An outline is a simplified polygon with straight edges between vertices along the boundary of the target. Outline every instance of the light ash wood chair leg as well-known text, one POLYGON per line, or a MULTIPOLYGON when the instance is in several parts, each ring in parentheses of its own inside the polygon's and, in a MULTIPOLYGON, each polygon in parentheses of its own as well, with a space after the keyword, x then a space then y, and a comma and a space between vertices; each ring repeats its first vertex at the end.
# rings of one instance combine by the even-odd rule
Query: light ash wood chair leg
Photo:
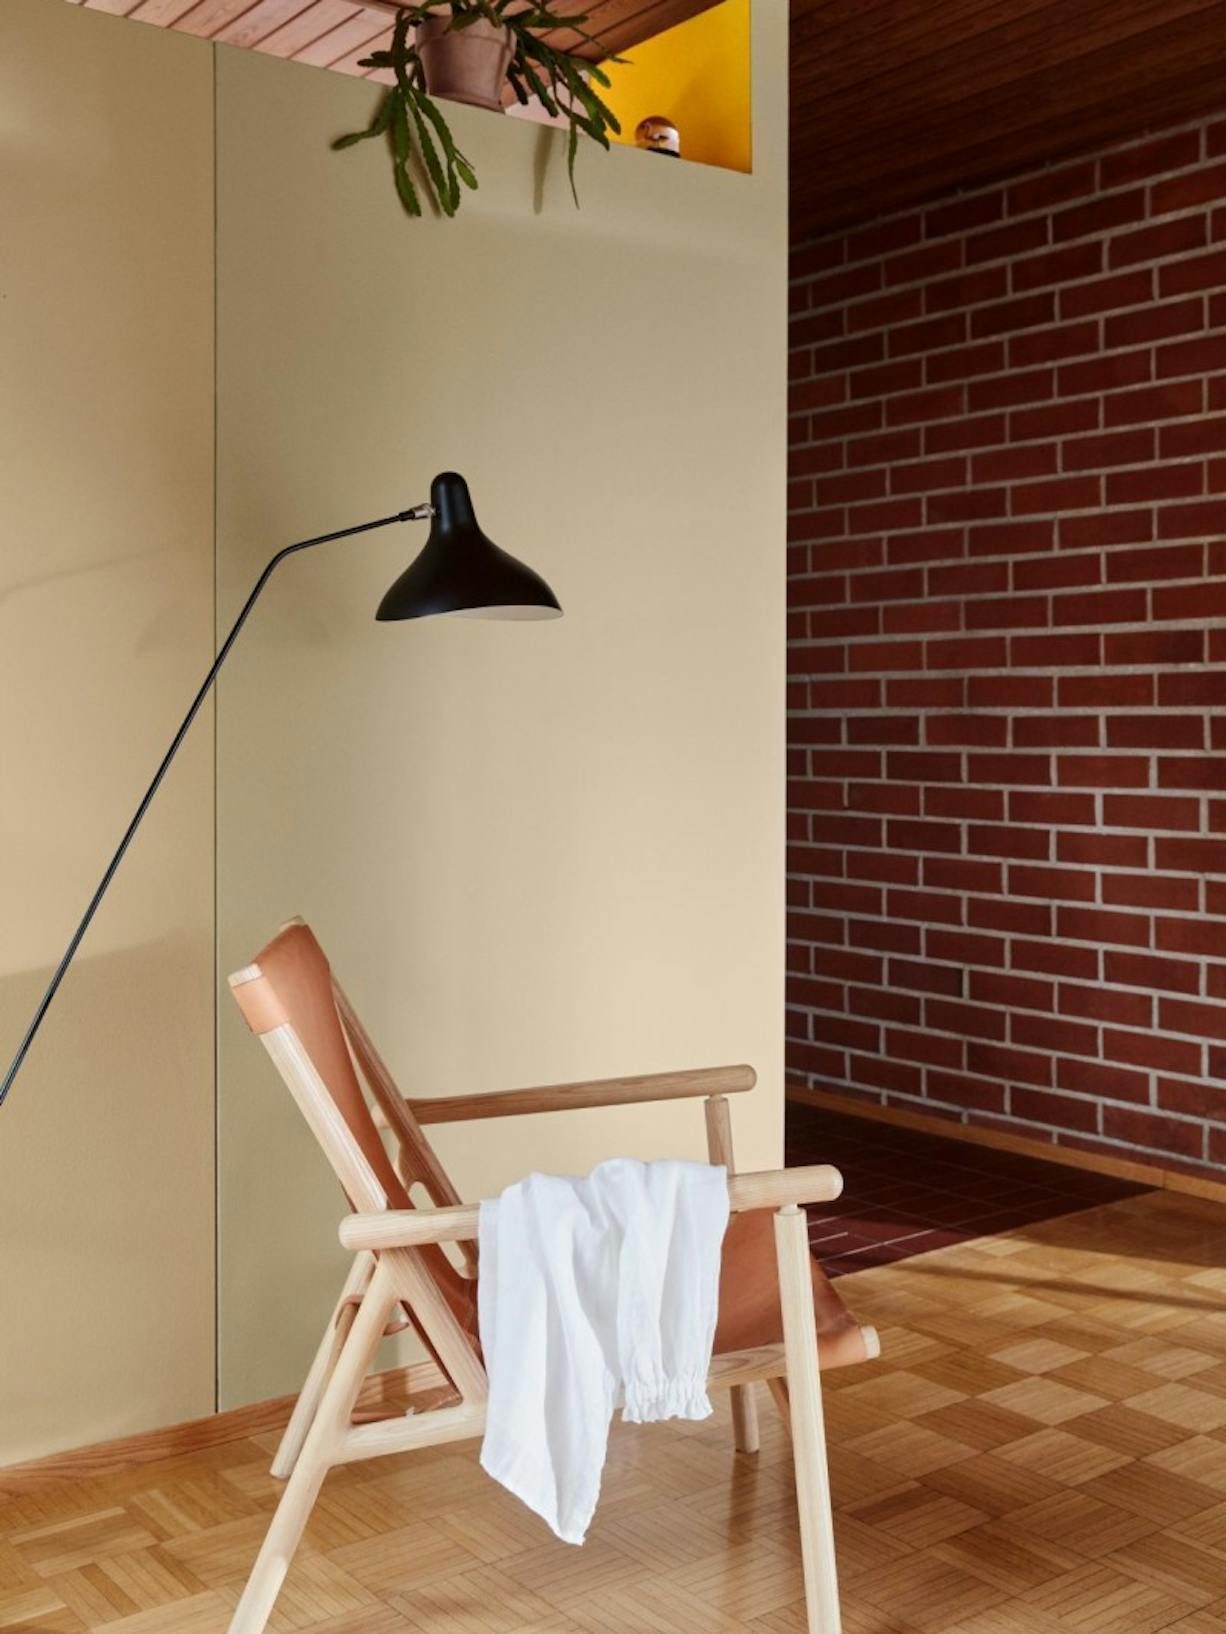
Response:
POLYGON ((735 1446, 738 1452, 750 1454, 757 1453, 760 1447, 760 1433, 755 1388, 751 1383, 732 1387, 730 1392, 735 1446))
POLYGON ((231 1621, 227 1634, 263 1634, 325 1477, 334 1462, 350 1423, 353 1409, 396 1299, 384 1269, 377 1266, 335 1365, 314 1418, 231 1621))
POLYGON ((783 1320, 786 1367, 805 1588, 808 1634, 840 1634, 841 1622, 816 1332, 812 1295, 806 1218, 803 1210, 792 1204, 775 1212, 775 1234, 783 1320))
POLYGON ((791 1430, 791 1408, 787 1382, 785 1378, 779 1377, 771 1377, 767 1382, 773 1401, 781 1416, 785 1428, 790 1438, 791 1430))
MULTIPOLYGON (((729 1103, 725 1095, 713 1095, 706 1098, 704 1107, 709 1161, 714 1165, 723 1165, 731 1177, 735 1170, 729 1103)), ((760 1440, 756 1397, 753 1384, 732 1387, 731 1400, 735 1448, 740 1452, 751 1454, 759 1452, 760 1440)))
POLYGON ((356 1313, 352 1300, 364 1294, 373 1273, 375 1258, 369 1252, 356 1255, 271 1465, 271 1475, 278 1480, 288 1479, 300 1454, 316 1412, 356 1313))

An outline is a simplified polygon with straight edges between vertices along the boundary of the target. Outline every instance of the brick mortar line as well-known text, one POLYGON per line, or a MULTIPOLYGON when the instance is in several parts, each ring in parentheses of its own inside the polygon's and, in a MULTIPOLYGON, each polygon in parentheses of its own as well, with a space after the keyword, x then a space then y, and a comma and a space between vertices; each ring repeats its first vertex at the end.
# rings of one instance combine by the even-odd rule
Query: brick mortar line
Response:
MULTIPOLYGON (((1194 921, 1198 923, 1223 923, 1224 944, 1220 962, 1226 965, 1226 915, 1203 909, 1128 905, 1096 899, 1063 898, 1047 893, 1031 894, 1013 889, 1003 890, 999 893, 965 892, 937 885, 878 882, 856 877, 788 874, 789 879, 842 884, 886 891, 918 891, 947 898, 962 898, 979 902, 1044 902, 1054 906, 1099 908, 1106 912, 1194 921)), ((1226 871, 1220 874, 1188 869, 1152 868, 1123 868, 1113 865, 1028 859, 1020 859, 1000 864, 1017 868, 1038 868, 1092 876, 1173 880, 1188 878, 1201 882, 1220 878, 1226 884, 1226 871)), ((831 908, 815 904, 813 909, 795 908, 795 912, 814 911, 830 916, 885 917, 867 911, 831 908)), ((958 930, 980 930, 967 924, 952 925, 930 918, 905 918, 899 922, 958 930)), ((976 860, 976 854, 958 853, 953 860, 976 860)), ((946 860, 950 854, 918 853, 919 858, 940 856, 946 860)), ((889 848, 890 856, 912 854, 889 848)), ((1061 935, 1060 942, 1076 940, 1061 935)))
MULTIPOLYGON (((979 969, 987 973, 1023 975, 1035 980, 1061 981, 1127 992, 1152 992, 1173 1000, 1192 999, 1196 996, 1124 984, 1108 984, 1102 977, 1088 978, 1055 975, 1015 965, 1011 957, 1014 943, 1067 946, 1099 953, 1120 953, 1142 957, 1187 960, 1190 965, 1202 961, 1210 968, 1220 968, 1221 961, 1210 955, 1168 952, 1151 944, 1117 943, 1050 932, 1027 933, 970 924, 951 924, 933 920, 888 920, 921 931, 928 929, 996 940, 1010 957, 1008 963, 1000 966, 984 965, 968 959, 948 959, 919 950, 884 950, 858 945, 850 937, 837 941, 822 940, 789 931, 785 934, 785 948, 837 948, 862 952, 885 959, 899 959, 955 969, 979 969)), ((826 919, 875 924, 888 919, 886 915, 820 908, 792 912, 809 912, 826 919)), ((1101 912, 1127 913, 1131 910, 1103 908, 1096 903, 1072 904, 1101 912)), ((1158 916, 1202 921, 1205 917, 1172 911, 1158 916)), ((1146 910, 1132 910, 1145 916, 1146 910)), ((1226 1003, 1209 999, 1209 1003, 1226 1003)), ((1226 1047, 1226 1038, 1220 1041, 1226 1047)))
MULTIPOLYGON (((898 993, 917 998, 928 997, 982 1008, 1024 1012, 1029 1017, 1045 1017, 1058 1021, 1073 1021, 1101 1029, 1105 1027, 1147 1034, 1155 1032, 1167 1037, 1167 1029, 1134 1025, 1126 1026, 1061 1010, 1028 1003, 1022 998, 1006 1004, 959 994, 930 993, 927 989, 910 987, 901 981, 878 984, 833 976, 809 978, 847 989, 873 994, 881 992, 898 993)), ((1141 993, 1156 999, 1161 996, 1173 997, 1194 1002, 1216 1002, 1196 995, 1172 994, 1162 995, 1143 988, 1135 988, 1112 982, 1037 975, 1029 972, 1020 978, 1039 985, 1048 984, 1055 990, 1062 986, 1080 990, 1105 991, 1131 997, 1141 993)), ((888 1020, 858 1011, 833 1009, 829 1006, 789 1000, 785 1008, 790 1012, 811 1017, 825 1015, 865 1021, 882 1026, 914 1026, 918 1024, 895 1019, 888 1020)), ((927 958, 923 962, 953 969, 964 969, 995 977, 1019 977, 1017 970, 981 966, 927 958)), ((1064 1056, 1070 1053, 1051 1046, 1033 1046, 1042 1052, 1064 1056)), ((1169 1074, 1195 1081, 1195 1077, 1171 1068, 1169 1074)), ((1189 1035, 1171 1033, 1170 1036, 1184 1037, 1189 1035)))
MULTIPOLYGON (((1066 447, 1132 431, 1151 429, 1174 422, 1162 421, 1151 427, 1123 427, 1079 433, 1051 433, 1034 438, 1010 439, 965 450, 929 454, 923 453, 820 473, 803 473, 789 478, 789 484, 808 481, 817 484, 851 476, 864 476, 961 458, 969 468, 975 458, 1051 444, 1061 455, 1066 447)), ((1203 467, 1226 458, 1226 439, 1220 451, 1166 456, 1156 453, 1147 459, 1067 469, 1061 465, 1051 472, 986 482, 991 489, 1011 488, 1068 477, 1130 475, 1161 470, 1203 467)), ((822 513, 828 509, 839 509, 896 498, 923 497, 937 493, 955 493, 980 486, 973 479, 965 483, 897 493, 888 490, 877 496, 858 500, 790 506, 784 511, 788 518, 822 513)), ((1208 490, 1200 496, 1180 495, 1167 500, 1117 501, 1104 508, 1134 510, 1196 502, 1196 498, 1210 498, 1225 490, 1208 490)), ((977 523, 944 523, 948 527, 966 528, 977 523)), ((1192 418, 1199 423, 1204 414, 1192 418)))
MULTIPOLYGON (((1122 904, 1105 901, 1055 897, 1048 893, 1033 895, 1011 889, 993 893, 965 891, 933 885, 880 882, 843 876, 787 875, 791 879, 839 883, 884 891, 913 891, 987 904, 1004 901, 1041 902, 1057 907, 1098 909, 1103 912, 1154 919, 1171 919, 1223 926, 1223 952, 1216 961, 1213 956, 1170 953, 1169 957, 1184 957, 1226 963, 1226 915, 1203 909, 1122 904)), ((1186 869, 1148 868, 1139 870, 1098 863, 1065 862, 1048 858, 998 859, 978 853, 955 853, 911 852, 888 846, 888 855, 966 861, 980 860, 997 861, 1003 867, 1057 870, 1099 877, 1155 878, 1162 880, 1190 878, 1201 882, 1219 878, 1226 882, 1226 875, 1186 869)), ((817 912, 826 917, 856 919, 899 918, 885 914, 817 905, 810 909, 793 907, 792 912, 817 912)), ((903 918, 899 923, 984 933, 981 927, 965 924, 950 924, 930 918, 903 918)), ((1062 935, 1057 940, 1066 943, 1136 949, 1134 944, 1110 944, 1062 935)), ((1045 939, 1041 936, 1016 932, 985 932, 1028 941, 1045 939)), ((1038 833, 1043 825, 1002 823, 994 826, 1017 827, 1038 833)), ((1148 948, 1146 952, 1167 956, 1163 950, 1148 948)), ((805 938, 788 936, 787 941, 807 942, 805 938)))
MULTIPOLYGON (((804 584, 861 578, 870 574, 941 571, 947 569, 1062 561, 1080 562, 1100 556, 1107 560, 1133 552, 1172 551, 1182 549, 1205 549, 1224 543, 1223 536, 1209 535, 1202 538, 1193 535, 1182 539, 1127 541, 1105 541, 1100 544, 1038 550, 954 555, 915 562, 901 561, 789 572, 787 583, 804 584)), ((1030 592, 1023 586, 1007 593, 1055 595, 1075 593, 1084 588, 1130 589, 1160 589, 1198 583, 1205 575, 1204 570, 1200 576, 1163 578, 1147 577, 1128 580, 1106 580, 1095 586, 1050 586, 1030 592)), ((966 524, 934 524, 882 534, 879 542, 884 544, 901 533, 926 532, 930 526, 940 531, 1012 522, 1060 520, 1060 516, 1028 518, 1007 517, 966 524)), ((805 604, 788 611, 818 612, 825 608, 889 606, 931 598, 901 597, 872 600, 805 604)), ((791 542, 794 549, 844 545, 853 541, 878 542, 877 535, 849 535, 842 538, 791 542)), ((949 599, 973 602, 1006 592, 973 590, 949 593, 949 599)), ((1102 508, 1107 515, 1118 509, 1129 513, 1151 507, 1146 505, 1102 508)), ((1226 488, 1219 495, 1226 508, 1226 488)), ((1218 499, 1218 494, 1201 497, 1218 499)))
MULTIPOLYGON (((788 418, 895 400, 922 392, 1005 379, 1044 368, 1054 371, 1098 358, 1131 359, 1148 354, 1155 362, 1160 351, 1205 340, 1222 339, 1222 323, 1208 324, 1146 341, 1108 345, 1100 342, 1094 349, 1070 353, 1047 361, 982 370, 945 380, 927 380, 891 390, 846 395, 842 400, 788 409, 788 418)), ((807 375, 791 376, 788 383, 792 388, 846 376, 849 389, 854 376, 910 361, 924 363, 963 352, 970 346, 987 345, 1066 327, 1065 322, 1044 322, 988 336, 970 336, 945 346, 858 364, 845 364, 827 369, 815 368, 807 375)), ((1128 383, 1107 385, 1093 391, 1057 392, 1050 397, 1023 401, 994 408, 969 408, 961 418, 975 419, 999 414, 1010 415, 1048 403, 1067 403, 1186 381, 1218 378, 1224 371, 1211 368, 1158 375, 1128 383)), ((1133 307, 1112 309, 1107 317, 1152 311, 1166 303, 1145 302, 1133 307)), ((815 348, 813 343, 799 342, 789 348, 789 358, 815 348)), ((1204 299, 1226 293, 1226 283, 1201 293, 1204 299)), ((1067 327, 1080 327, 1091 319, 1069 320, 1067 327)), ((1226 239, 1221 246, 1226 256, 1226 239)))
MULTIPOLYGON (((1177 704, 1142 704, 1016 705, 993 704, 975 705, 861 705, 833 707, 815 706, 787 709, 787 720, 885 718, 961 717, 969 715, 976 719, 1047 718, 1058 716, 1117 718, 1144 717, 1160 720, 1174 712, 1186 710, 1196 719, 1205 714, 1211 719, 1226 717, 1226 698, 1223 705, 1177 704)), ((884 750, 936 752, 943 747, 958 752, 990 752, 993 746, 904 744, 880 744, 884 750)), ((817 751, 830 748, 872 749, 875 745, 837 744, 798 744, 792 745, 817 751)), ((1154 754, 1199 751, 1167 749, 1157 744, 1147 751, 1154 754)), ((997 679, 997 672, 985 671, 980 678, 997 679)), ((1134 748, 1125 752, 1146 753, 1146 748, 1134 748)), ((1191 798, 1207 791, 1187 791, 1191 798)), ((1110 675, 1138 673, 1112 670, 1110 675)), ((1219 793, 1226 800, 1226 789, 1219 793)))
MULTIPOLYGON (((856 438, 884 435, 935 426, 961 425, 967 421, 1089 401, 1102 402, 1132 393, 1192 382, 1204 384, 1226 379, 1226 370, 1208 370, 1204 372, 1170 376, 1063 395, 1056 394, 998 408, 965 409, 949 415, 929 416, 893 424, 884 423, 871 429, 789 441, 789 450, 819 447, 856 438)), ((926 384, 892 393, 874 394, 787 412, 789 424, 802 418, 890 404, 917 395, 988 381, 1003 381, 1036 369, 1057 369, 1065 364, 1121 355, 1123 349, 1101 348, 1048 363, 1007 367, 1002 370, 955 381, 926 384)), ((1081 436, 1098 436, 1131 430, 1201 423, 1208 415, 1226 415, 1226 410, 1200 409, 1186 414, 1109 426, 1102 423, 1091 431, 1064 434, 1064 440, 1072 441, 1081 436)), ((1049 433, 985 446, 990 449, 1026 445, 1033 441, 1062 440, 1049 433)), ((957 449, 918 456, 924 458, 954 457, 978 451, 957 449)), ((1196 332, 1184 339, 1203 337, 1204 332, 1196 332)), ((1022 336, 1032 331, 1022 330, 1013 332, 1022 336)), ((1226 294, 1226 283, 1220 292, 1226 294)))
MULTIPOLYGON (((1041 625, 1018 629, 887 632, 883 631, 793 639, 788 645, 788 653, 824 652, 841 646, 856 647, 869 644, 900 646, 919 644, 996 639, 1011 641, 1037 637, 1096 634, 1102 636, 1162 633, 1182 624, 1209 634, 1226 628, 1226 624, 1214 623, 1211 631, 1204 620, 1172 619, 1103 626, 1041 625)), ((842 672, 850 679, 902 679, 971 676, 997 678, 1003 672, 990 666, 951 665, 919 668, 901 667, 842 672)), ((1136 662, 1117 666, 1108 661, 1067 667, 1058 663, 1021 663, 1008 660, 1005 668, 1009 675, 1030 671, 1050 672, 1055 676, 1112 673, 1136 673, 1136 662)), ((1196 673, 1226 664, 1226 658, 1208 661, 1202 658, 1168 665, 1169 672, 1196 673)), ((832 673, 828 671, 789 671, 789 679, 814 678, 832 673)))
MULTIPOLYGON (((917 253, 959 241, 966 248, 978 240, 1027 223, 1046 222, 1048 230, 1043 242, 1017 252, 970 261, 964 257, 956 267, 890 283, 885 275, 880 285, 863 293, 790 311, 790 319, 938 285, 968 274, 1021 263, 1098 241, 1105 247, 1152 227, 1165 227, 1187 219, 1209 218, 1226 203, 1226 191, 1197 202, 1164 210, 1154 208, 1154 190, 1169 181, 1194 178, 1221 166, 1225 156, 1203 157, 1188 165, 1104 188, 1098 188, 1015 214, 1006 209, 998 219, 933 235, 923 233, 915 241, 853 260, 843 260, 813 272, 791 273, 791 266, 808 250, 824 243, 849 242, 858 229, 843 229, 797 244, 789 254, 789 288, 810 289, 826 280, 879 266, 883 269, 917 253), (1139 191, 1145 195, 1140 213, 1135 218, 1056 238, 1053 231, 1057 218, 1070 219, 1077 209, 1139 191)), ((1207 236, 1205 244, 1105 269, 1104 273, 1079 276, 1067 282, 1079 284, 1093 281, 1094 276, 1124 275, 1138 268, 1187 260, 1212 252, 1223 241, 1207 236)), ((863 224, 865 229, 913 219, 923 224, 933 206, 919 206, 863 224)), ((998 191, 1007 196, 1007 185, 996 184, 974 194, 957 194, 957 202, 998 191)), ((1009 294, 1022 298, 1034 290, 1013 291, 1011 281, 1009 294)), ((1018 182, 1029 179, 1031 172, 1017 178, 1018 182)))
MULTIPOLYGON (((1037 1011, 1023 1005, 1003 1004, 952 995, 927 995, 940 1003, 950 1003, 989 1014, 1000 1013, 1007 1018, 1020 1011, 1027 1017, 1083 1026, 1097 1034, 1095 1051, 1077 1051, 1048 1044, 1014 1041, 1009 1028, 1004 1039, 977 1036, 968 1040, 966 1032, 935 1026, 925 1017, 914 1021, 890 1020, 820 1007, 797 1007, 810 1016, 853 1021, 883 1029, 922 1029, 924 1035, 964 1042, 1000 1044, 1038 1054, 1076 1061, 1097 1061, 1129 1066, 1103 1054, 1104 1034, 1108 1030, 1140 1037, 1191 1043, 1201 1050, 1226 1046, 1226 1040, 1151 1023, 1146 1026, 1091 1019, 1058 1011, 1037 1011)), ((1196 1081, 1198 1076, 1166 1068, 1148 1067, 1137 1069, 1196 1081)), ((1185 1001, 1220 1009, 1226 1017, 1226 1006, 1188 996, 1185 1001)), ((865 1055, 888 1055, 884 1048, 876 1051, 862 1050, 865 1055)), ((855 1049, 833 1042, 831 1048, 855 1049)), ((1082 985, 1105 987, 1103 982, 1082 985)), ((911 996, 914 990, 902 989, 911 996)))
MULTIPOLYGON (((1101 555, 1105 561, 1132 551, 1202 549, 1224 543, 1222 536, 1199 538, 1194 534, 1186 539, 1137 539, 1084 546, 1050 547, 1041 551, 983 551, 970 556, 933 557, 925 562, 880 562, 788 575, 788 583, 807 583, 876 574, 895 574, 940 572, 951 567, 995 567, 1032 562, 1068 562, 1101 555)), ((993 595, 1073 595, 1082 590, 1158 590, 1202 582, 1205 573, 1196 578, 1111 578, 1094 585, 1051 585, 1031 591, 1021 586, 1003 593, 992 590, 956 590, 940 593, 941 601, 983 601, 993 595)), ((933 600, 931 595, 859 601, 818 601, 787 609, 792 613, 821 613, 822 608, 874 608, 933 600)), ((792 549, 810 549, 850 544, 854 541, 876 542, 874 534, 849 534, 841 539, 795 539, 792 549)), ((995 521, 1060 521, 1059 516, 1001 516, 995 521)), ((907 533, 926 533, 931 526, 901 529, 907 533)), ((883 534, 882 544, 897 535, 883 534)), ((1226 628, 1226 617, 1215 622, 1226 628)), ((1226 489, 1220 499, 1226 508, 1226 489)), ((944 527, 969 525, 945 523, 944 527)))
MULTIPOLYGON (((884 323, 845 330, 842 337, 797 342, 797 347, 830 345, 840 338, 902 330, 911 326, 1064 289, 1082 289, 1102 281, 1177 266, 1219 253, 1226 245, 1226 239, 1211 237, 1213 212, 1226 206, 1226 192, 1193 205, 1151 215, 1149 209, 1132 221, 1059 239, 1050 236, 1042 245, 972 261, 964 260, 957 267, 898 283, 883 282, 872 289, 788 311, 789 326, 836 311, 850 313, 873 302, 925 291, 999 269, 1007 271, 1097 243, 1104 250, 1103 265, 1096 271, 1067 275, 1018 289, 1009 275, 1005 291, 990 297, 961 299, 952 305, 884 323), (1206 222, 1206 237, 1203 243, 1174 251, 1152 254, 1114 266, 1108 262, 1113 244, 1142 232, 1200 219, 1206 222)), ((829 276, 842 277, 876 266, 888 269, 890 262, 924 248, 959 238, 967 248, 976 237, 1007 229, 1027 219, 1041 219, 1046 212, 1038 211, 1028 218, 1009 217, 993 225, 936 239, 925 239, 912 246, 854 263, 843 263, 823 273, 789 277, 789 288, 807 288, 829 276)), ((1163 296, 1156 282, 1152 305, 1193 299, 1207 292, 1196 289, 1163 296)), ((1123 189, 1066 201, 1061 210, 1075 209, 1078 203, 1094 203, 1123 189)), ((1078 317, 1056 317, 1056 323, 1101 320, 1104 311, 1090 311, 1078 317)), ((991 340, 997 336, 967 338, 991 340)))
MULTIPOLYGON (((878 335, 887 338, 906 329, 963 313, 967 315, 1002 304, 1001 298, 966 304, 916 321, 885 323, 878 329, 863 329, 814 341, 789 337, 788 358, 810 353, 813 366, 809 374, 789 377, 789 387, 846 376, 850 385, 852 377, 893 365, 950 357, 972 346, 1006 345, 1018 337, 1093 326, 1100 342, 1093 352, 1077 352, 1024 366, 1027 371, 1046 367, 1057 371, 1081 358, 1105 355, 1113 358, 1151 356, 1197 340, 1220 338, 1223 324, 1211 320, 1210 303, 1226 290, 1226 283, 1111 307, 1077 317, 1058 316, 988 334, 967 333, 957 340, 859 362, 819 368, 820 354, 878 335), (1106 345, 1106 325, 1117 317, 1159 312, 1198 302, 1203 318, 1202 326, 1106 345)), ((872 401, 920 390, 1002 378, 1017 371, 1016 367, 982 371, 946 381, 929 381, 892 391, 865 394, 851 401, 872 401)), ((1157 380, 1133 382, 1130 387, 1105 389, 1132 389, 1186 376, 1162 376, 1157 380)), ((790 410, 794 414, 841 406, 831 403, 806 410, 790 410)), ((1008 412, 1021 404, 974 413, 1008 412)), ((1052 284, 1051 291, 1073 286, 1067 283, 1052 284)), ((1226 256, 1226 238, 1216 242, 1226 256)), ((1210 369, 1203 372, 1210 376, 1221 371, 1210 369)))
MULTIPOLYGON (((969 1041, 963 1032, 934 1027, 925 1018, 907 1021, 897 1018, 888 1020, 859 1013, 797 1004, 787 1004, 786 1009, 805 1016, 849 1020, 876 1027, 909 1030, 921 1028, 925 1036, 937 1036, 963 1042, 996 1043, 1062 1059, 1095 1061, 1197 1083, 1209 1076, 1204 1059, 1196 1074, 1172 1067, 1143 1066, 1104 1055, 1102 1033, 1108 1029, 1136 1037, 1192 1043, 1199 1049, 1226 1048, 1226 1039, 1215 1039, 1203 1034, 1190 1034, 1152 1021, 1147 1025, 1095 1021, 1060 1011, 1037 1010, 1019 1003, 1002 1005, 957 995, 929 994, 924 996, 989 1012, 999 1011, 1007 1017, 1017 1011, 1029 1018, 1041 1018, 1087 1026, 1099 1034, 1097 1051, 1078 1054, 1054 1045, 1021 1043, 1008 1036, 1003 1040, 981 1037, 969 1041)), ((899 991, 911 997, 924 994, 924 990, 883 984, 867 986, 868 991, 899 991)), ((1078 983, 1130 995, 1144 991, 1098 981, 1078 983)), ((1216 1002, 1201 995, 1156 995, 1212 1006, 1216 1002)), ((984 974, 1018 975, 1012 966, 1003 971, 989 967, 984 974)), ((890 1052, 883 1047, 875 1052, 865 1050, 861 1053, 889 1056, 890 1052)), ((1027 980, 1045 979, 1026 971, 1027 980)), ((832 1042, 830 1048, 853 1048, 832 1042)), ((812 1035, 805 1042, 823 1042, 812 1035)))
MULTIPOLYGON (((803 604, 788 611, 819 616, 825 611, 862 611, 926 607, 936 600, 984 606, 1025 599, 1053 602, 1061 598, 1077 599, 1100 592, 1145 592, 1169 589, 1194 589, 1204 585, 1207 579, 1217 583, 1223 576, 1205 571, 1191 578, 1145 579, 1038 588, 1021 587, 970 593, 953 591, 884 598, 803 604)), ((1211 627, 1203 614, 1111 622, 1107 628, 1099 621, 1087 619, 1084 624, 1071 622, 979 627, 963 625, 957 630, 881 632, 885 635, 904 638, 915 634, 924 637, 993 634, 1004 630, 1014 634, 1043 633, 1053 629, 1072 632, 1086 627, 1103 633, 1134 632, 1151 628, 1155 623, 1166 627, 1192 624, 1197 630, 1211 627)), ((866 639, 856 634, 806 637, 811 642, 866 639)), ((803 582, 815 578, 838 578, 844 575, 804 575, 788 582, 803 582)), ((895 571, 887 569, 856 570, 862 573, 895 571)), ((898 572, 925 570, 901 566, 898 572)), ((1219 619, 1215 627, 1226 628, 1226 620, 1219 619)))

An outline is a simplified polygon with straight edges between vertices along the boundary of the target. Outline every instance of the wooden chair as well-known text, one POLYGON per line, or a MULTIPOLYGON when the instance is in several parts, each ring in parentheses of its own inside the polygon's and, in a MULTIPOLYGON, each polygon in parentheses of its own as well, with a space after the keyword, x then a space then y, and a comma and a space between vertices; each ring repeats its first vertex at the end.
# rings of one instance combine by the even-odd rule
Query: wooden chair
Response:
POLYGON ((710 1160, 728 1165, 732 1217, 724 1243, 719 1315, 710 1385, 732 1390, 737 1448, 757 1450, 753 1384, 765 1379, 790 1425, 794 1452, 809 1634, 838 1634, 840 1624, 818 1365, 850 1364, 880 1354, 875 1331, 856 1324, 810 1254, 803 1204, 837 1198, 842 1177, 828 1165, 734 1176, 727 1094, 752 1088, 753 1070, 735 1067, 469 1096, 406 1101, 398 1092, 306 924, 295 920, 229 982, 247 1023, 260 1038, 325 1152, 354 1211, 341 1222, 340 1237, 355 1258, 273 1467, 289 1480, 231 1622, 229 1634, 262 1634, 328 1469, 354 1461, 477 1436, 483 1432, 487 1386, 477 1334, 475 1256, 479 1209, 462 1204, 425 1138, 422 1124, 705 1095, 710 1160), (383 1333, 406 1319, 414 1326, 458 1399, 426 1413, 355 1423, 354 1406, 383 1333), (400 1151, 394 1167, 361 1086, 359 1072, 400 1151), (408 1189, 419 1181, 435 1206, 414 1209, 408 1189), (463 1267, 454 1266, 439 1245, 454 1243, 467 1251, 463 1267))

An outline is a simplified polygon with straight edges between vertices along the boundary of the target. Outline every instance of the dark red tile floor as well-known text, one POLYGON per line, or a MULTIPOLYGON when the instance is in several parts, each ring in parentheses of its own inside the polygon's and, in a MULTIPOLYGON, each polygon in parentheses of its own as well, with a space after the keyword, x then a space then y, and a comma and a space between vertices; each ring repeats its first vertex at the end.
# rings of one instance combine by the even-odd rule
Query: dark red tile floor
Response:
POLYGON ((788 1101, 785 1158, 789 1166, 831 1162, 844 1173, 844 1192, 836 1202, 809 1209, 809 1242, 831 1278, 1137 1194, 1150 1188, 1096 1173, 788 1101))

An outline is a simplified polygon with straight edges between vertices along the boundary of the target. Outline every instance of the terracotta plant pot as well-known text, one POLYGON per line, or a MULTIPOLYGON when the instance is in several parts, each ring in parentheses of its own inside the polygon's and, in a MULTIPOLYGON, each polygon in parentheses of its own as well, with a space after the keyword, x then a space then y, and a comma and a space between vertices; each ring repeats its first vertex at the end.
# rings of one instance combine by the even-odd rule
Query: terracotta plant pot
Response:
POLYGON ((430 95, 496 111, 503 111, 502 94, 507 70, 512 54, 512 37, 509 29, 496 26, 484 20, 458 32, 449 29, 450 17, 442 16, 425 20, 418 26, 416 43, 430 95))

